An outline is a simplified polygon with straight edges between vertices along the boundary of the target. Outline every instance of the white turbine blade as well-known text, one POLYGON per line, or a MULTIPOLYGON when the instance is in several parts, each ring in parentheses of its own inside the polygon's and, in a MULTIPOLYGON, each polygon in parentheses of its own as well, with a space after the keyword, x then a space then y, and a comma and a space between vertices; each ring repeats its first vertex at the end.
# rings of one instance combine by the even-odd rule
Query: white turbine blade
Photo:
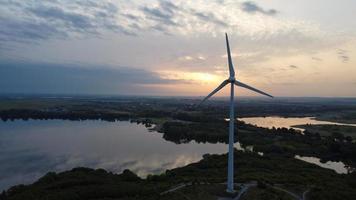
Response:
POLYGON ((229 43, 227 32, 226 34, 225 32, 226 38, 227 53, 228 61, 229 69, 230 77, 235 77, 235 74, 233 65, 231 55, 229 43))
POLYGON ((224 81, 214 90, 206 97, 200 102, 198 106, 202 104, 203 103, 212 96, 220 90, 230 82, 227 80, 226 80, 224 81))
POLYGON ((253 91, 266 96, 273 98, 273 96, 266 93, 250 86, 238 81, 233 82, 235 83, 235 85, 246 88, 253 91))

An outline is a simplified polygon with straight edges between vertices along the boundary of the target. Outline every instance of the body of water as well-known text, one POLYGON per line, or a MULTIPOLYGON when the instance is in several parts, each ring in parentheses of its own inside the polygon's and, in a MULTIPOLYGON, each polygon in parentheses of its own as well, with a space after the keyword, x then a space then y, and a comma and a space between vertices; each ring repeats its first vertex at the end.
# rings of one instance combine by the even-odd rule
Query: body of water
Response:
MULTIPOLYGON (((356 126, 356 124, 347 124, 325 121, 319 121, 312 117, 287 117, 289 118, 274 116, 276 117, 256 117, 238 118, 246 123, 247 123, 261 127, 270 128, 274 127, 279 128, 285 127, 286 128, 295 128, 293 129, 304 131, 304 129, 292 127, 296 125, 313 124, 322 124, 341 125, 356 126)), ((315 157, 306 157, 298 155, 294 158, 317 165, 324 168, 331 169, 340 174, 347 173, 350 169, 342 162, 337 162, 329 161, 325 163, 320 162, 320 159, 315 157)))
MULTIPOLYGON (((17 120, 16 121, 0 122, 0 191, 16 184, 27 184, 32 182, 50 171, 64 171, 80 166, 94 168, 101 168, 118 173, 126 169, 130 169, 142 177, 148 174, 158 174, 166 170, 186 165, 200 160, 205 153, 218 154, 227 153, 227 144, 221 144, 197 143, 193 141, 186 144, 177 144, 162 139, 163 133, 151 132, 144 126, 126 121, 114 122, 109 122, 97 120, 78 121, 60 120, 31 120, 27 121, 17 120)), ((294 125, 312 123, 317 120, 309 118, 254 117, 256 118, 241 118, 245 122, 264 127, 285 127, 289 128, 294 125)), ((346 167, 342 162, 322 164, 318 158, 295 157, 297 158, 323 167, 332 169, 339 173, 345 173, 346 167)), ((236 143, 234 148, 241 149, 240 144, 236 143)), ((246 150, 253 151, 253 147, 246 147, 246 150)), ((262 152, 257 152, 262 156, 262 152)))
MULTIPOLYGON (((62 171, 81 166, 95 168, 102 168, 115 172, 120 172, 128 168, 144 178, 147 174, 155 174, 163 172, 167 169, 183 166, 193 162, 199 161, 205 153, 217 154, 226 153, 228 148, 226 144, 215 144, 190 142, 186 144, 177 144, 162 139, 163 133, 151 132, 143 125, 138 125, 127 121, 117 122, 109 122, 96 120, 84 121, 52 120, 34 120, 24 121, 18 120, 10 122, 0 122, 0 191, 16 184, 30 183, 42 176, 49 171, 62 171)), ((237 142, 235 148, 241 148, 237 142)))
POLYGON ((319 166, 324 168, 331 169, 340 174, 347 174, 349 171, 348 167, 342 162, 326 161, 328 162, 322 163, 320 159, 316 157, 302 156, 296 155, 295 158, 301 160, 302 160, 309 163, 315 164, 319 166))
POLYGON ((316 120, 314 117, 287 117, 289 118, 274 116, 276 117, 253 117, 239 118, 239 120, 241 120, 245 122, 246 123, 254 125, 261 127, 270 128, 274 127, 277 128, 283 128, 281 127, 290 128, 294 128, 294 129, 303 131, 304 129, 292 127, 296 125, 315 124, 322 124, 337 125, 341 125, 356 126, 356 124, 348 124, 340 123, 325 121, 316 120))

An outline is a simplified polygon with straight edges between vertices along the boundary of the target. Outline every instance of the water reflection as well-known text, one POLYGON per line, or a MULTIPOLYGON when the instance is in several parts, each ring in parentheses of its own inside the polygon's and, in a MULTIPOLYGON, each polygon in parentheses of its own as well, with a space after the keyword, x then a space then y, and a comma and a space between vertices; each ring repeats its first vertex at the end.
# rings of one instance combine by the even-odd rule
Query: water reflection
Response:
POLYGON ((345 174, 349 173, 350 169, 342 162, 326 161, 328 162, 322 163, 319 158, 313 157, 302 156, 296 155, 295 158, 301 160, 302 160, 309 163, 315 164, 319 166, 324 168, 331 169, 340 174, 345 174))
MULTIPOLYGON (((282 117, 276 117, 258 117, 238 118, 246 123, 247 123, 262 127, 269 128, 284 128, 282 127, 289 128, 293 128, 299 130, 304 131, 304 129, 292 127, 296 125, 311 124, 322 124, 341 125, 356 126, 356 124, 347 124, 316 120, 314 117, 290 117, 286 118, 282 117)), ((307 162, 312 163, 324 168, 332 169, 338 173, 342 174, 347 173, 355 169, 351 169, 342 162, 338 162, 328 161, 325 163, 320 162, 320 159, 315 157, 306 157, 297 155, 295 158, 307 162)), ((263 156, 263 152, 257 152, 259 155, 263 156)))
POLYGON ((268 128, 273 128, 271 127, 280 128, 284 127, 287 128, 292 128, 303 131, 304 129, 298 128, 292 127, 296 125, 313 124, 322 124, 337 125, 341 125, 356 126, 356 124, 346 124, 333 122, 325 121, 321 121, 317 120, 313 117, 290 117, 286 118, 282 117, 249 117, 245 118, 239 118, 239 120, 241 120, 247 123, 258 126, 268 128))
MULTIPOLYGON (((48 120, 48 121, 31 120, 26 121, 0 122, 0 190, 16 184, 32 182, 49 171, 62 171, 81 166, 96 168, 103 168, 115 172, 120 172, 127 168, 131 169, 143 177, 151 173, 159 173, 169 169, 182 166, 200 160, 205 153, 215 154, 225 153, 227 150, 227 144, 221 144, 197 143, 193 142, 178 145, 164 140, 161 133, 153 132, 149 132, 144 125, 131 124, 130 122, 79 121, 48 120)), ((240 144, 236 143, 235 147, 241 149, 240 144)))
MULTIPOLYGON (((49 121, 32 120, 27 121, 0 122, 0 190, 5 189, 13 185, 30 183, 42 176, 49 171, 62 171, 81 166, 95 168, 103 168, 115 172, 120 172, 128 168, 135 172, 142 177, 154 173, 160 173, 168 169, 179 167, 200 160, 205 153, 215 154, 227 153, 227 145, 219 143, 215 144, 190 142, 178 145, 172 142, 166 141, 162 138, 162 134, 150 131, 143 125, 139 125, 128 122, 84 121, 47 120, 49 121)), ((316 158, 295 157, 316 164, 322 167, 331 168, 340 173, 345 173, 348 171, 342 163, 327 162, 325 165, 316 158)), ((243 150, 254 152, 253 146, 247 146, 243 150)), ((243 149, 239 143, 235 143, 235 148, 239 149, 243 149)), ((255 152, 262 156, 263 152, 255 152)), ((276 123, 272 122, 276 128, 276 123)), ((280 124, 280 126, 285 126, 285 124, 280 124)))

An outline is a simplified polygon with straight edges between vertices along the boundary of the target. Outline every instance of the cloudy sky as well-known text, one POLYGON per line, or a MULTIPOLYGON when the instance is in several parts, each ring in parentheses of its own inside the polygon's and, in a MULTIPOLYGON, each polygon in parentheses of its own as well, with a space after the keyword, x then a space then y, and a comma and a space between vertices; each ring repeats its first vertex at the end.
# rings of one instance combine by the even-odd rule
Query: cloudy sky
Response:
MULTIPOLYGON (((102 94, 145 95, 205 95, 227 77, 227 65, 224 32, 229 34, 235 68, 239 80, 278 96, 356 96, 356 15, 354 11, 356 0, 297 0, 263 0, 245 1, 229 0, 161 1, 157 0, 133 1, 105 0, 100 1, 88 0, 49 0, 45 1, 29 0, 0 0, 0 93, 102 94)), ((238 89, 238 95, 255 95, 243 89, 238 89)), ((226 95, 228 91, 223 91, 218 95, 226 95)))

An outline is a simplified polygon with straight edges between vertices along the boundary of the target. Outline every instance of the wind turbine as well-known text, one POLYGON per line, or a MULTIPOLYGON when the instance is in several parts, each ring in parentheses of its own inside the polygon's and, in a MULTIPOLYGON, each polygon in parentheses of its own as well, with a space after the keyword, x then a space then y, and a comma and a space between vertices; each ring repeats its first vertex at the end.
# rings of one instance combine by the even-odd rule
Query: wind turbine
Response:
POLYGON ((200 105, 220 90, 225 86, 229 84, 231 85, 230 101, 229 134, 228 160, 228 167, 227 188, 227 192, 232 193, 234 192, 234 178, 233 180, 234 174, 234 123, 235 119, 234 114, 234 85, 246 88, 253 91, 266 96, 273 98, 274 97, 264 92, 236 80, 235 77, 235 73, 231 57, 231 55, 227 33, 225 33, 226 39, 227 53, 229 69, 229 78, 223 81, 220 85, 201 101, 200 105))

